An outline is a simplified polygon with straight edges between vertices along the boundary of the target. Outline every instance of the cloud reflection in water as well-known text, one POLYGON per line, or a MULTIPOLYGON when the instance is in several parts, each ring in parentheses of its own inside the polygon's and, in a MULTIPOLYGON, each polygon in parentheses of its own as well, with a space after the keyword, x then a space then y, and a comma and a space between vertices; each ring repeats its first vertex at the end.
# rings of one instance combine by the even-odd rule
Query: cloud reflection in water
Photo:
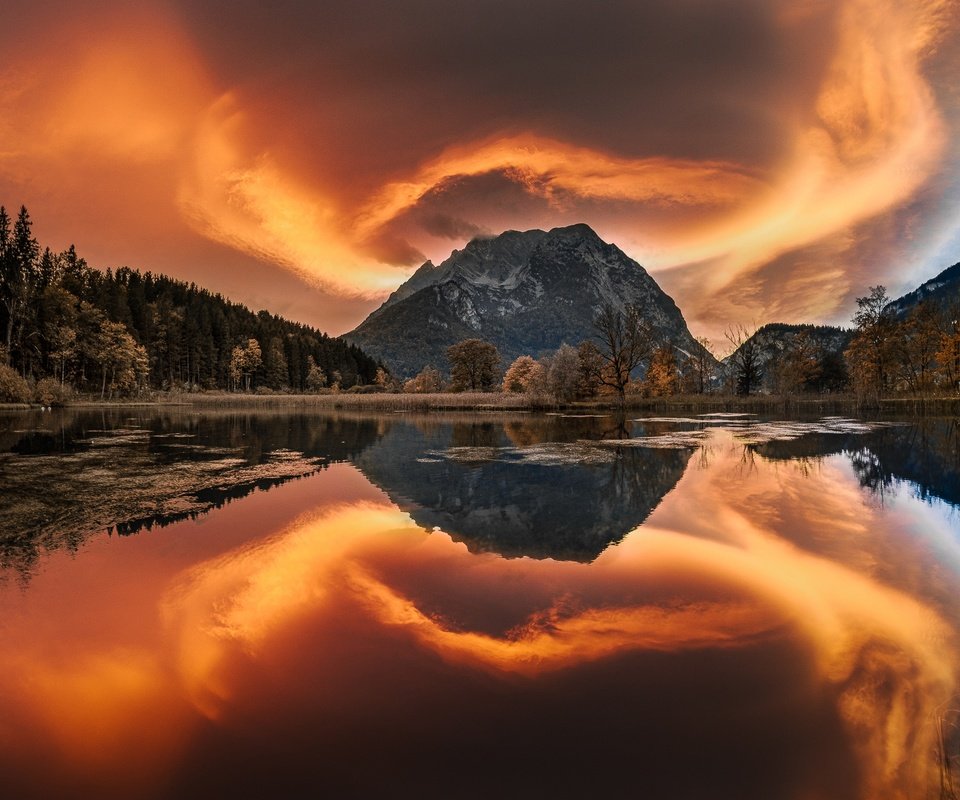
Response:
POLYGON ((809 661, 813 679, 835 691, 839 712, 857 754, 866 796, 907 797, 933 779, 934 718, 955 692, 958 662, 955 618, 918 584, 915 593, 880 581, 878 558, 912 559, 911 553, 884 549, 891 532, 880 509, 866 507, 843 461, 826 462, 816 480, 796 469, 774 469, 760 459, 745 491, 736 492, 738 449, 720 443, 708 468, 689 470, 678 488, 642 527, 588 565, 473 554, 444 535, 426 533, 390 505, 348 505, 304 518, 271 539, 192 568, 165 597, 165 619, 178 644, 180 674, 199 709, 214 718, 239 688, 231 682, 231 663, 241 651, 255 658, 312 617, 334 616, 363 630, 401 637, 452 665, 531 678, 640 650, 668 653, 747 647, 760 641, 784 639, 809 661), (845 546, 827 556, 802 541, 801 531, 841 538, 845 546), (788 497, 785 519, 771 498, 788 497))

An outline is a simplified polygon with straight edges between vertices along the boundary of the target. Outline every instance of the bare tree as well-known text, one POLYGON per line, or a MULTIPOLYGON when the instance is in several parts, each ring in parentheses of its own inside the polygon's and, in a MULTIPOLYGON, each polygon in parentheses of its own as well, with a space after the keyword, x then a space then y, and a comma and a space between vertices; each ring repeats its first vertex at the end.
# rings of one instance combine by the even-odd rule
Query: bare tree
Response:
POLYGON ((597 384, 614 389, 621 407, 625 405, 626 387, 630 380, 632 371, 650 357, 653 349, 653 337, 649 326, 636 306, 629 305, 621 309, 607 302, 593 320, 594 338, 598 344, 597 351, 599 358, 592 377, 597 384))
POLYGON ((682 361, 680 366, 681 374, 681 390, 686 393, 704 394, 707 390, 711 376, 711 366, 712 358, 710 350, 710 340, 704 337, 699 337, 696 341, 698 347, 682 361))
POLYGON ((754 390, 759 388, 763 373, 762 346, 754 331, 748 331, 743 325, 739 324, 726 330, 725 335, 733 349, 728 362, 735 390, 738 395, 748 396, 754 390))

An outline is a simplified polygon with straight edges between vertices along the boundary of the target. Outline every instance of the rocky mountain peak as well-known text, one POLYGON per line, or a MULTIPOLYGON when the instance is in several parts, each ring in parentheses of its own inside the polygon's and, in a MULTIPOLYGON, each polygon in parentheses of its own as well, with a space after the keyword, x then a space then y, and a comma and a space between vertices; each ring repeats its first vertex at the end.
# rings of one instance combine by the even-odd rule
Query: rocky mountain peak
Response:
POLYGON ((603 304, 637 304, 658 336, 688 353, 699 350, 678 308, 641 266, 614 245, 604 242, 591 227, 583 223, 548 230, 508 231, 496 237, 476 237, 436 267, 427 262, 346 338, 386 361, 400 376, 412 375, 429 363, 444 369, 446 347, 465 338, 483 338, 495 343, 507 363, 520 354, 538 356, 565 343, 574 345, 592 336, 592 321, 603 304))

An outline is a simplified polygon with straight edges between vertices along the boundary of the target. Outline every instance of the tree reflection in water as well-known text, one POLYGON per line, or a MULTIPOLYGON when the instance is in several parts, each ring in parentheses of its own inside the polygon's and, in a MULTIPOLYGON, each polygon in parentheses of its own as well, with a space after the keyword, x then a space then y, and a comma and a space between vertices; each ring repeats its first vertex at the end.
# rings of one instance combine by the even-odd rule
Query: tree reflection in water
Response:
MULTIPOLYGON (((267 467, 283 454, 333 465, 303 481, 251 495, 206 517, 203 529, 187 524, 117 542, 93 537, 74 560, 51 554, 25 590, 0 583, 4 632, 0 647, 0 769, 10 796, 251 796, 303 794, 479 797, 500 794, 567 797, 637 793, 659 798, 914 798, 935 794, 941 777, 937 751, 956 752, 950 711, 960 668, 960 543, 947 506, 956 502, 956 426, 948 420, 850 433, 799 433, 799 426, 782 426, 790 441, 750 436, 748 425, 547 417, 238 415, 212 420, 144 416, 118 447, 88 425, 63 452, 100 451, 100 468, 132 465, 180 468, 216 449, 234 448, 243 467, 267 467), (865 502, 864 488, 887 492, 885 503, 865 502), (654 447, 637 446, 637 436, 655 436, 654 447), (233 529, 252 526, 240 541, 233 529)), ((44 458, 42 436, 33 435, 3 467, 44 458)))

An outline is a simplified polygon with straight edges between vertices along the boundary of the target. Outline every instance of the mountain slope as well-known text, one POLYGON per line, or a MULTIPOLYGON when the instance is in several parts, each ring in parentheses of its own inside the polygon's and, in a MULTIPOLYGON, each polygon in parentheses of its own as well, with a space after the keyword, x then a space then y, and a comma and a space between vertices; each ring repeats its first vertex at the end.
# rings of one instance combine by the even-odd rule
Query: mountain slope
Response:
POLYGON ((733 352, 721 360, 721 374, 729 378, 734 374, 740 351, 752 348, 756 351, 757 363, 761 377, 760 389, 765 392, 777 391, 775 366, 786 352, 792 349, 799 335, 804 334, 812 344, 827 375, 822 376, 826 385, 820 388, 830 388, 839 378, 834 372, 842 369, 839 365, 842 360, 842 354, 849 343, 853 331, 831 326, 803 324, 769 323, 758 329, 733 352))
POLYGON ((438 266, 426 263, 345 339, 386 362, 400 376, 410 376, 428 364, 446 368, 445 348, 465 338, 481 338, 496 344, 506 364, 520 354, 538 355, 563 343, 576 344, 592 336, 592 321, 603 303, 637 304, 658 337, 689 353, 700 350, 675 303, 640 266, 615 246, 604 242, 585 224, 549 230, 509 231, 491 239, 474 239, 438 266))
POLYGON ((930 301, 945 307, 960 302, 960 262, 944 270, 938 275, 922 284, 916 289, 892 301, 889 305, 901 316, 909 311, 921 301, 930 301))

